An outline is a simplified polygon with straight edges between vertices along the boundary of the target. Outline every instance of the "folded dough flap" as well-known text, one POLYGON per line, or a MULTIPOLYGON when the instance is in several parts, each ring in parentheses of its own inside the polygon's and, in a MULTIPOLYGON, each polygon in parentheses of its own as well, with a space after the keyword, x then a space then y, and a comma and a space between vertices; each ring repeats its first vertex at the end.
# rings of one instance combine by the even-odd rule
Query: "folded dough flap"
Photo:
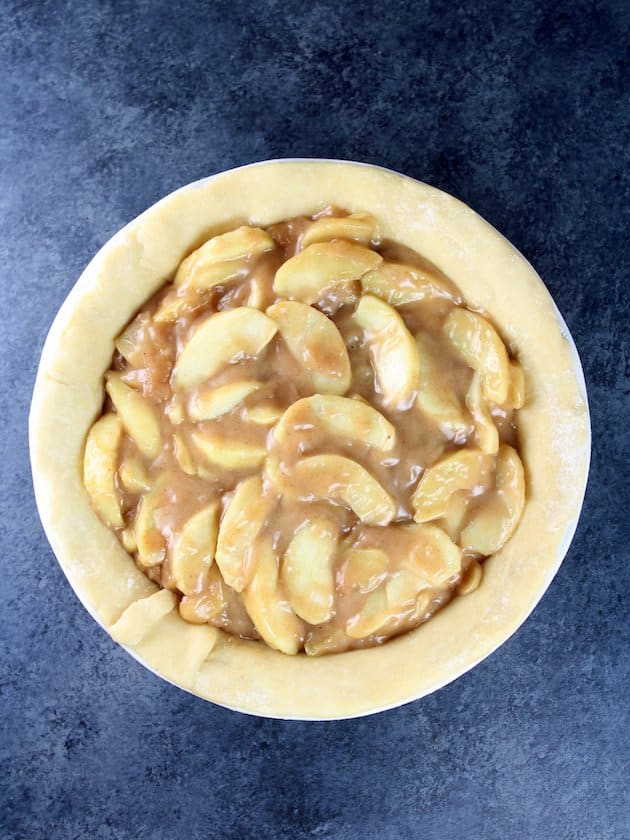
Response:
POLYGON ((163 589, 147 597, 139 600, 130 605, 108 630, 114 640, 130 649, 148 666, 167 679, 184 687, 193 688, 201 665, 215 645, 219 634, 218 629, 204 625, 192 625, 183 621, 176 610, 177 598, 173 592, 163 589))

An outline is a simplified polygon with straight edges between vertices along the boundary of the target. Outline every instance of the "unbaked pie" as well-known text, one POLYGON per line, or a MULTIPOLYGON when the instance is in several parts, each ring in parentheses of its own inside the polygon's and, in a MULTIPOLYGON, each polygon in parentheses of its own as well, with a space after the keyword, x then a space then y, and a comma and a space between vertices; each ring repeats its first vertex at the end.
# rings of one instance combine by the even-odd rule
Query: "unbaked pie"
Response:
POLYGON ((56 318, 43 350, 30 416, 31 457, 37 502, 48 537, 69 581, 92 615, 139 660, 176 684, 214 702, 264 715, 317 718, 346 717, 392 706, 434 690, 470 668, 509 637, 533 609, 564 557, 580 508, 588 467, 590 425, 578 359, 551 299, 535 272, 510 244, 469 208, 438 190, 378 168, 339 162, 269 162, 223 173, 163 199, 111 239, 84 272, 56 318))

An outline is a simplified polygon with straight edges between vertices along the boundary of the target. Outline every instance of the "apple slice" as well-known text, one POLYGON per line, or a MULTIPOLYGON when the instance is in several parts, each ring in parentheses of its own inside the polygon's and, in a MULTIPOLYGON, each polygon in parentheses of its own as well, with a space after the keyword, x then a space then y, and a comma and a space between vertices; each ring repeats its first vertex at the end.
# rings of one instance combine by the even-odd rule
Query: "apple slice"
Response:
POLYGON ((449 454, 425 470, 413 494, 411 501, 415 521, 419 523, 441 518, 446 515, 451 496, 459 491, 470 491, 476 488, 488 487, 491 480, 493 458, 482 451, 475 449, 462 449, 449 454))
POLYGON ((333 611, 335 585, 333 571, 333 562, 337 546, 337 531, 331 523, 323 519, 317 519, 305 523, 297 532, 290 542, 283 557, 281 571, 281 580, 288 595, 290 605, 294 612, 307 623, 315 625, 326 622, 332 617, 333 611))
POLYGON ((355 590, 363 594, 370 592, 376 588, 384 579, 387 573, 389 565, 389 558, 383 550, 375 548, 360 548, 355 547, 346 549, 343 555, 343 560, 340 572, 341 587, 343 591, 347 593, 355 590))
POLYGON ((495 490, 487 495, 481 502, 478 510, 462 531, 460 542, 463 548, 485 556, 493 554, 503 546, 515 531, 523 511, 525 500, 525 480, 523 466, 517 452, 507 444, 503 444, 499 449, 496 462, 496 480, 495 490))
POLYGON ((386 453, 391 452, 396 442, 396 432, 394 426, 376 409, 364 402, 340 396, 324 395, 315 395, 307 399, 310 409, 320 424, 324 426, 331 435, 363 443, 367 446, 386 453))
POLYGON ((370 405, 354 399, 337 396, 320 394, 298 400, 286 410, 274 430, 274 437, 280 446, 287 446, 292 428, 319 427, 329 435, 343 441, 354 441, 385 453, 391 452, 396 442, 396 431, 392 424, 377 410, 370 405))
POLYGON ((421 333, 416 336, 419 354, 419 386, 415 404, 422 413, 439 425, 449 438, 458 440, 464 438, 471 430, 472 425, 454 391, 443 378, 443 362, 441 362, 438 347, 428 334, 421 333))
POLYGON ((481 375, 477 372, 473 376, 466 398, 466 404, 475 422, 475 436, 478 447, 484 452, 491 454, 496 454, 499 448, 499 435, 498 430, 494 423, 484 396, 481 375))
POLYGON ((117 374, 109 374, 106 384, 106 390, 110 397, 126 431, 143 455, 150 459, 156 458, 162 447, 162 438, 157 413, 148 400, 135 390, 124 383, 117 374))
POLYGON ((246 609, 259 634, 270 647, 290 655, 298 654, 304 638, 304 628, 301 621, 292 611, 289 603, 282 596, 279 585, 278 559, 273 550, 271 537, 258 539, 254 549, 257 556, 257 564, 255 573, 247 588, 243 592, 243 601, 246 609))
POLYGON ((160 476, 152 489, 141 498, 138 508, 134 525, 134 532, 136 539, 139 563, 147 568, 161 564, 166 558, 166 550, 167 546, 166 537, 158 526, 156 516, 158 510, 166 504, 168 487, 172 479, 171 475, 165 473, 160 476))
POLYGON ((314 627, 307 632, 304 644, 306 654, 310 656, 319 656, 334 653, 341 652, 348 649, 351 645, 352 641, 347 635, 344 630, 333 622, 328 623, 314 627))
POLYGON ((220 521, 215 557, 217 564, 226 583, 238 592, 242 591, 250 582, 256 570, 256 560, 252 547, 276 501, 275 495, 263 494, 262 478, 256 476, 245 480, 239 484, 220 521))
POLYGON ((174 433, 173 438, 173 449, 176 461, 183 472, 189 475, 198 475, 198 466, 196 465, 189 448, 183 435, 178 433, 174 433))
POLYGON ((132 528, 124 528, 120 534, 120 539, 124 549, 131 555, 135 554, 137 551, 137 543, 135 534, 132 528))
POLYGON ((255 425, 266 426, 272 426, 277 422, 284 412, 282 408, 276 405, 268 403, 261 403, 261 404, 245 408, 245 420, 255 425))
POLYGON ((116 487, 116 473, 118 458, 118 450, 123 430, 120 415, 109 413, 100 418, 92 427, 87 437, 84 456, 83 471, 84 485, 99 516, 109 525, 114 528, 122 528, 124 524, 120 508, 120 501, 116 487))
POLYGON ((483 575, 483 569, 478 560, 473 559, 468 565, 462 576, 457 588, 457 595, 464 596, 470 594, 478 589, 481 583, 483 575))
POLYGON ((266 447, 239 441, 235 439, 205 432, 205 433, 193 433, 191 437, 197 449, 206 462, 212 466, 230 470, 244 470, 256 468, 261 465, 266 456, 266 447))
POLYGON ((359 640, 381 632, 391 632, 397 620, 413 616, 418 618, 425 612, 432 597, 432 591, 424 581, 408 569, 400 569, 392 574, 390 578, 367 596, 360 611, 347 621, 345 629, 348 636, 359 640))
POLYGON ((522 408, 525 402, 525 385, 524 372, 520 364, 516 362, 510 361, 510 383, 507 402, 510 407, 515 410, 522 408))
POLYGON ((150 344, 149 329, 151 319, 148 313, 143 312, 133 319, 115 340, 114 344, 116 349, 132 368, 136 368, 142 365, 142 354, 148 341, 150 344))
POLYGON ((191 595, 202 590, 209 567, 213 562, 217 539, 219 506, 215 501, 205 506, 190 517, 183 526, 174 546, 170 560, 170 569, 178 589, 185 595, 191 595))
POLYGON ((414 524, 399 527, 404 548, 401 558, 401 567, 413 573, 425 586, 436 587, 444 586, 447 582, 461 571, 462 557, 461 549, 457 546, 441 528, 430 524, 414 524))
POLYGON ((467 519, 469 504, 472 500, 466 490, 456 492, 450 496, 444 515, 439 518, 439 525, 447 534, 453 542, 458 543, 461 531, 467 519))
POLYGON ((310 378, 313 390, 319 393, 343 394, 349 388, 351 380, 351 368, 346 346, 335 324, 320 311, 304 303, 293 301, 282 301, 269 307, 266 312, 277 324, 280 333, 291 355, 302 367, 310 378))
POLYGON ((304 248, 314 243, 340 239, 345 240, 352 240, 368 246, 371 241, 378 241, 378 233, 376 221, 373 216, 366 213, 354 213, 344 217, 324 216, 312 222, 302 236, 300 244, 304 248))
POLYGON ((118 472, 119 480, 123 488, 129 492, 138 494, 150 490, 150 482, 146 471, 140 459, 132 456, 123 461, 120 466, 118 472))
POLYGON ((399 263, 383 262, 380 266, 364 275, 361 279, 362 291, 376 296, 391 305, 397 307, 405 304, 434 299, 443 299, 459 302, 461 298, 455 286, 445 277, 439 277, 437 273, 419 267, 399 263))
POLYGON ((225 286, 245 278, 249 269, 249 263, 245 260, 236 260, 229 262, 206 265, 198 270, 195 268, 194 253, 182 263, 182 269, 187 267, 186 280, 181 286, 174 288, 165 295, 153 317, 157 323, 173 323, 204 301, 204 293, 218 286, 225 286), (186 266, 188 259, 191 263, 186 266))
POLYGON ((377 633, 391 619, 391 612, 387 597, 386 586, 382 583, 378 588, 368 594, 360 611, 347 620, 345 627, 346 634, 353 639, 362 639, 377 633))
POLYGON ((426 582, 422 581, 418 576, 406 569, 400 569, 392 575, 385 585, 385 590, 390 618, 399 618, 403 616, 416 606, 420 592, 428 588, 426 582))
POLYGON ((235 309, 219 312, 206 319, 193 334, 179 355, 172 382, 174 389, 191 388, 213 376, 224 366, 244 356, 256 356, 266 347, 277 331, 277 325, 273 320, 258 310, 250 307, 239 307, 235 309))
POLYGON ((223 283, 230 278, 230 273, 240 272, 247 265, 247 261, 275 248, 275 242, 267 232, 259 228, 244 226, 213 237, 183 260, 174 279, 175 288, 186 286, 202 291, 223 283))
POLYGON ((484 396, 493 403, 502 404, 507 400, 510 379, 509 359, 505 346, 493 326, 480 314, 461 308, 455 308, 449 314, 444 323, 443 329, 451 342, 469 366, 481 375, 484 396))
POLYGON ((348 458, 336 455, 317 455, 303 459, 296 464, 291 477, 291 484, 299 498, 309 501, 313 499, 325 500, 350 508, 365 524, 386 525, 396 516, 398 506, 375 478, 362 466, 348 458))
POLYGON ((366 333, 369 344, 371 362, 384 404, 392 410, 407 410, 412 404, 418 391, 420 379, 420 365, 418 348, 400 315, 388 304, 373 295, 364 295, 358 304, 353 318, 366 333))
POLYGON ((209 566, 205 575, 203 589, 200 593, 182 597, 179 606, 179 612, 182 618, 190 623, 199 624, 209 623, 219 625, 229 609, 229 602, 227 596, 226 585, 215 563, 209 566))
POLYGON ((309 304, 317 303, 328 295, 334 295, 340 305, 353 302, 357 297, 355 285, 362 275, 382 262, 382 257, 376 252, 362 246, 343 241, 313 243, 281 265, 276 273, 274 281, 274 292, 279 296, 309 304))
POLYGON ((226 414, 231 411, 253 393, 262 387, 262 383, 254 380, 235 381, 216 388, 210 388, 204 391, 194 394, 189 403, 188 412, 192 420, 197 421, 211 420, 226 414))

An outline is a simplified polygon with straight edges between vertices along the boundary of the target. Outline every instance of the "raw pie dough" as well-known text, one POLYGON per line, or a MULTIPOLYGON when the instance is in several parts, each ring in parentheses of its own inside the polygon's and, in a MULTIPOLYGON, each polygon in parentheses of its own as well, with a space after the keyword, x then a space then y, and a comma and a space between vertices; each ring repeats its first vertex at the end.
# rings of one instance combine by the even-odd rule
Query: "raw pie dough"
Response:
MULTIPOLYGON (((95 618, 142 661, 173 682, 215 702, 262 714, 297 717, 344 717, 394 705, 433 690, 469 668, 503 642, 527 616, 557 569, 564 533, 570 531, 581 502, 588 464, 588 415, 571 352, 547 292, 528 264, 500 235, 460 202, 434 189, 386 171, 360 165, 329 162, 277 162, 235 170, 181 190, 164 199, 116 235, 93 260, 60 311, 44 348, 31 411, 31 451, 38 506, 52 545, 72 585, 95 618), (342 207, 360 221, 347 240, 360 239, 362 212, 373 215, 381 238, 418 252, 458 285, 469 308, 489 314, 522 367, 528 401, 518 413, 518 444, 527 472, 527 504, 514 536, 484 564, 483 585, 465 598, 458 598, 420 628, 377 647, 318 658, 288 657, 258 642, 241 639, 210 626, 183 622, 177 611, 178 598, 168 589, 159 589, 134 564, 113 533, 94 514, 81 480, 85 437, 103 404, 103 372, 111 366, 114 339, 132 316, 178 269, 187 283, 194 282, 193 258, 183 259, 212 236, 246 225, 263 229, 293 217, 308 216, 330 205, 342 207)), ((119 413, 104 416, 88 439, 89 458, 103 459, 138 416, 134 409, 134 388, 118 375, 108 377, 108 391, 119 413)), ((508 401, 506 381, 486 373, 474 375, 465 402, 475 422, 477 449, 497 453, 484 397, 500 404, 508 401)), ((374 270, 354 319, 370 336, 390 307, 381 301, 383 276, 374 270)), ((279 293, 308 305, 317 302, 317 285, 307 264, 298 271, 275 274, 279 293)), ((208 363, 200 373, 197 361, 213 341, 195 336, 199 352, 180 352, 174 376, 176 388, 195 388, 208 374, 208 363)), ((244 456, 209 436, 192 444, 209 457, 211 467, 234 469, 234 460, 244 456)), ((400 410, 413 388, 403 375, 381 393, 383 410, 400 410)), ((418 529, 435 529, 435 498, 425 493, 414 505, 418 529)), ((161 433, 142 415, 141 455, 151 459, 158 454, 161 433)), ((189 533, 209 535, 220 511, 210 497, 189 533)), ((103 487, 96 487, 100 513, 113 527, 122 527, 119 510, 103 487)), ((448 335, 455 341, 479 326, 465 321, 479 317, 458 308, 448 335)), ((204 422, 216 415, 216 389, 187 407, 204 422)), ((235 328, 216 325, 212 332, 223 353, 211 375, 233 354, 229 344, 235 328)), ((473 522, 463 530, 479 553, 488 553, 493 544, 473 522)), ((323 616, 322 605, 300 604, 298 591, 295 608, 313 621, 323 616)), ((327 237, 325 216, 305 250, 318 251, 327 237)), ((262 576, 250 612, 256 616, 269 597, 262 576)), ((501 445, 498 473, 510 474, 509 446, 501 445)), ((130 464, 126 481, 141 492, 142 472, 130 464)), ((365 514, 365 529, 386 523, 379 514, 365 514)), ((474 369, 474 341, 463 347, 458 349, 474 369)), ((464 585, 468 591, 476 588, 477 567, 473 564, 464 585)), ((271 340, 255 329, 245 330, 253 344, 271 340)), ((250 300, 236 302, 260 306, 260 291, 252 287, 250 300)), ((181 302, 171 295, 159 305, 177 309, 181 302)), ((398 287, 387 298, 395 306, 402 304, 398 287)), ((252 445, 249 460, 245 470, 261 460, 252 445)), ((312 390, 325 391, 326 381, 320 377, 312 390)), ((270 249, 261 230, 260 253, 270 249)), ((378 631, 369 615, 364 629, 378 631)), ((185 579, 186 563, 180 560, 180 581, 185 579)), ((351 265, 358 253, 341 254, 351 265)), ((257 590, 236 577, 237 587, 257 590)), ((377 352, 371 358, 378 379, 377 352)), ((340 466, 329 454, 328 468, 340 466)), ((283 326, 281 310, 274 321, 283 326)))

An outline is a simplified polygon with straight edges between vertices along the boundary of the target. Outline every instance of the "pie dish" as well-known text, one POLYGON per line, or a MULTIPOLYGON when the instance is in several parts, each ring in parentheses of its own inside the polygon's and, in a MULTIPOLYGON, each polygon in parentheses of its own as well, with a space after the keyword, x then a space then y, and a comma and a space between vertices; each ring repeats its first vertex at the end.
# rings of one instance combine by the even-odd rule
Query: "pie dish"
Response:
MULTIPOLYGON (((513 247, 469 208, 438 190, 376 167, 334 161, 279 161, 240 168, 183 188, 152 207, 108 242, 86 269, 55 320, 44 349, 35 388, 30 421, 31 454, 37 502, 50 542, 73 588, 94 617, 139 660, 165 678, 209 700, 244 711, 277 717, 338 718, 366 714, 425 695, 469 669, 509 637, 534 607, 557 570, 576 525, 588 471, 589 421, 579 360, 566 329, 540 279, 513 247), (265 229, 296 217, 310 217, 334 206, 359 218, 367 212, 377 221, 380 239, 418 253, 460 289, 472 320, 482 311, 496 326, 523 373, 527 400, 518 413, 518 446, 524 465, 527 500, 512 537, 485 561, 482 585, 464 598, 457 598, 415 630, 388 640, 385 645, 320 657, 288 656, 259 642, 228 634, 210 624, 190 623, 181 617, 175 592, 159 588, 133 561, 110 528, 97 517, 81 477, 87 435, 103 409, 104 373, 111 367, 115 338, 198 247, 228 231, 265 229)), ((107 380, 108 392, 118 413, 129 389, 116 371, 107 380)), ((174 375, 175 385, 194 385, 195 363, 186 362, 183 346, 174 375)), ((379 301, 368 290, 359 303, 361 326, 368 326, 379 301)), ((213 443, 211 459, 232 457, 225 439, 213 443)), ((217 408, 197 399, 198 420, 207 420, 217 408)), ((229 328, 218 343, 224 350, 235 330, 229 328)), ((416 510, 416 522, 428 520, 416 510)), ((335 468, 330 455, 325 466, 335 468)))

